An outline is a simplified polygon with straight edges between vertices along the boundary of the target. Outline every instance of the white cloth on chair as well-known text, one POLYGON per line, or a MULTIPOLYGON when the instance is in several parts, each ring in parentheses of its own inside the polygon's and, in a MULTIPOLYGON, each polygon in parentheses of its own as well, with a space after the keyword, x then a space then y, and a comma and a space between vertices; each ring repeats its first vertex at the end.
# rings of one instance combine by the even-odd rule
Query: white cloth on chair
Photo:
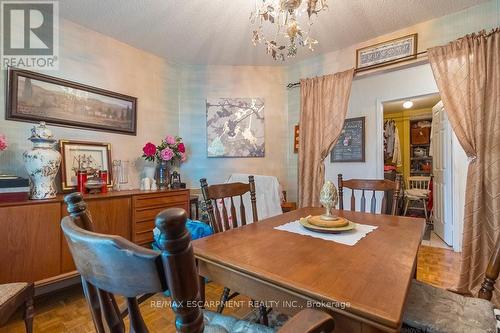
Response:
POLYGON ((388 159, 393 158, 394 148, 394 142, 396 137, 395 134, 395 130, 396 128, 394 120, 387 120, 384 124, 384 159, 388 159))
MULTIPOLYGON (((258 218, 260 220, 282 214, 280 195, 280 185, 277 178, 273 176, 254 175, 256 191, 256 198, 258 218)), ((248 193, 243 196, 243 201, 245 209, 246 220, 247 224, 253 222, 252 208, 251 203, 250 194, 248 193)), ((248 183, 249 174, 232 174, 227 181, 227 183, 232 183, 237 182, 248 183)), ((239 216, 239 203, 235 199, 235 204, 237 212, 239 216)), ((238 215, 238 221, 242 221, 241 220, 238 215)))

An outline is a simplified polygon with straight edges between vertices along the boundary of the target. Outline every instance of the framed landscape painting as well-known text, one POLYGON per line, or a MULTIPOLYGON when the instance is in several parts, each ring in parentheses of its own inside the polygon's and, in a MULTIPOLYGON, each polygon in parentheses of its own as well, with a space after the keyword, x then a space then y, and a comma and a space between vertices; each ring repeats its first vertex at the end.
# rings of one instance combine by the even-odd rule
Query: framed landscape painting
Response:
POLYGON ((264 99, 260 98, 217 98, 215 99, 207 99, 206 103, 207 121, 207 153, 208 157, 265 157, 264 118, 264 99))
POLYGON ((137 105, 137 98, 65 80, 34 72, 15 69, 9 69, 8 95, 6 119, 34 122, 44 121, 48 123, 71 127, 99 130, 131 135, 136 135, 137 105))

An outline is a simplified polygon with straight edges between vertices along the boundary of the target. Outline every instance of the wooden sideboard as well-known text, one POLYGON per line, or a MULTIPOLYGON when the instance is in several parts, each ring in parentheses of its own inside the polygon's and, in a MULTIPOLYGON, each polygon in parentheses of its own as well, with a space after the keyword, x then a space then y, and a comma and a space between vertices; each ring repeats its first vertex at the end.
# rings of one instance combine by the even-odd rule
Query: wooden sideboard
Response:
MULTIPOLYGON (((16 202, 0 203, 0 283, 27 281, 34 281, 37 289, 56 289, 47 287, 54 286, 58 283, 78 276, 70 253, 60 227, 60 222, 63 217, 68 215, 62 194, 54 199, 16 202)), ((143 246, 149 246, 153 239, 154 218, 161 210, 171 207, 179 207, 189 211, 189 190, 181 189, 177 190, 153 191, 140 191, 136 190, 111 192, 105 194, 85 195, 84 198, 94 219, 96 231, 100 233, 119 235, 136 243, 143 246)))

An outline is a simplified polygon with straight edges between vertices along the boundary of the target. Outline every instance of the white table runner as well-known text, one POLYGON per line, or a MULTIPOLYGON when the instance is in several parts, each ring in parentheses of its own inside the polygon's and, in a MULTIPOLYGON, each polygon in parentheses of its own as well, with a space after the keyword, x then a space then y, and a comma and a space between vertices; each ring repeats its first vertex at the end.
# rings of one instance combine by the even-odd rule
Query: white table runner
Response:
POLYGON ((368 234, 378 228, 375 226, 357 223, 356 229, 350 231, 344 232, 337 234, 326 234, 314 232, 306 229, 297 220, 275 227, 274 229, 285 231, 311 237, 318 238, 329 241, 333 241, 342 244, 350 246, 354 245, 368 234))

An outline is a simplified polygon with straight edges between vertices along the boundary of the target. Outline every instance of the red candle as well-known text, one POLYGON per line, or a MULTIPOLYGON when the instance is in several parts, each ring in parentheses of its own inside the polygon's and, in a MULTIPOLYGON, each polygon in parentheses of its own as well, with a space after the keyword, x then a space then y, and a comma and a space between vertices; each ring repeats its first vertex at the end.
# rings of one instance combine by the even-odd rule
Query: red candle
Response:
POLYGON ((100 173, 100 177, 103 182, 103 184, 101 188, 101 193, 107 193, 107 186, 108 174, 107 170, 101 170, 100 173))
POLYGON ((77 191, 83 193, 85 193, 85 184, 87 180, 87 171, 83 170, 78 170, 77 173, 77 191))

